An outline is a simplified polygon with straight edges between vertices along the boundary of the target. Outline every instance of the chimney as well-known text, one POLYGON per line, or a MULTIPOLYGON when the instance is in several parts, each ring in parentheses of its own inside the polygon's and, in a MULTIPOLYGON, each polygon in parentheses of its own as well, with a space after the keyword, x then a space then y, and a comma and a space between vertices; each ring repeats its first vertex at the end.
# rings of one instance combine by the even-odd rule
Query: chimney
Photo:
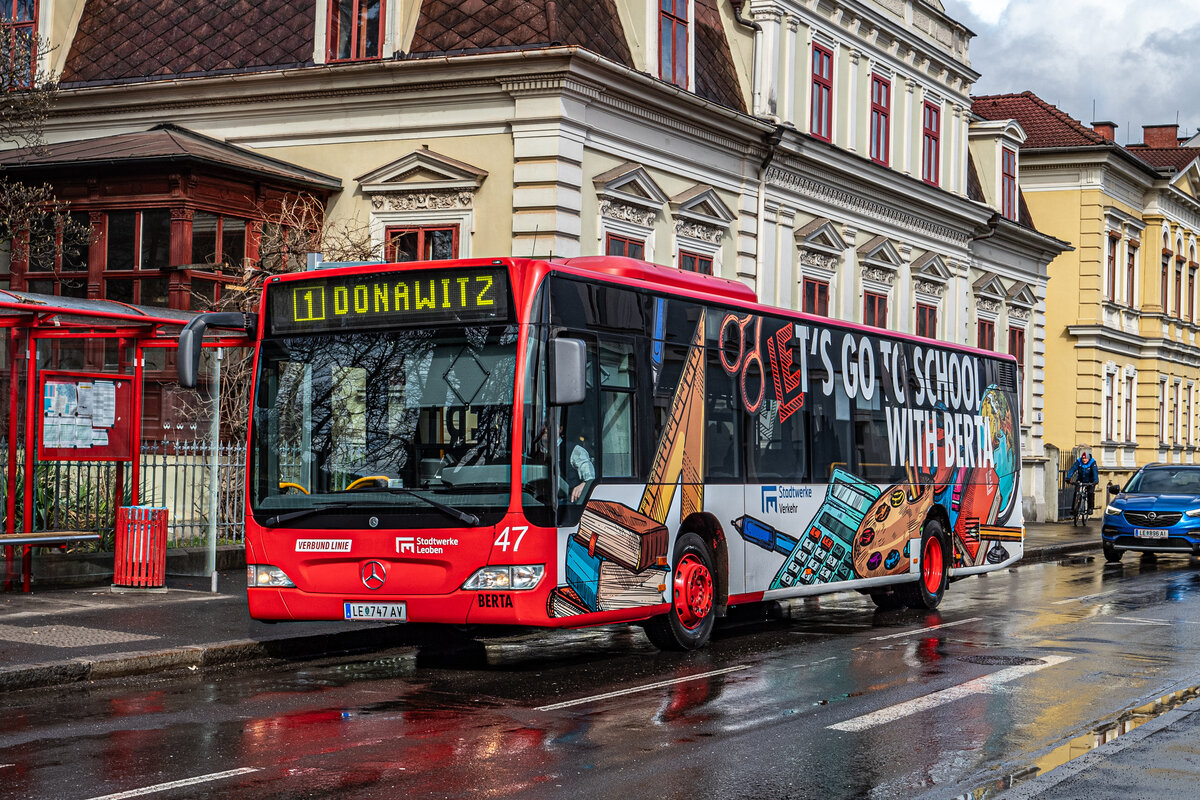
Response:
POLYGON ((1156 148, 1173 148, 1178 147, 1177 124, 1165 124, 1161 125, 1143 125, 1143 142, 1147 147, 1156 148))
POLYGON ((1092 123, 1093 130, 1107 140, 1111 141, 1115 141, 1115 131, 1118 126, 1115 122, 1107 121, 1096 121, 1092 123))

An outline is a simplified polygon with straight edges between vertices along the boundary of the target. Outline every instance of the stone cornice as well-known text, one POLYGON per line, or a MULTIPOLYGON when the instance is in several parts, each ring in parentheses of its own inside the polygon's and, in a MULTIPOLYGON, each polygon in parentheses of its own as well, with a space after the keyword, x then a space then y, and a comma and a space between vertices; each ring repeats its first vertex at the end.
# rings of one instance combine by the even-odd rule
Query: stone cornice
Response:
POLYGON ((765 178, 768 183, 789 190, 806 197, 859 213, 877 220, 887 222, 911 230, 920 232, 937 239, 962 247, 968 244, 969 238, 966 233, 886 204, 814 179, 808 175, 792 171, 776 165, 767 168, 765 178))

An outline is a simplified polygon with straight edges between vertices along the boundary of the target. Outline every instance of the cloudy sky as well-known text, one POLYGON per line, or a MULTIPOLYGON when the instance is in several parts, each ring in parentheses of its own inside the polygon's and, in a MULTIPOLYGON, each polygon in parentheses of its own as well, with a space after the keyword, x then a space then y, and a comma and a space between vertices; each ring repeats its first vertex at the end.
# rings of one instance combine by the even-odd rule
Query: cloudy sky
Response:
POLYGON ((1031 91, 1086 124, 1094 120, 1108 120, 1118 123, 1116 139, 1121 144, 1142 142, 1142 125, 1179 123, 1181 136, 1195 134, 1200 126, 1200 70, 1196 70, 1200 43, 1200 0, 942 0, 948 14, 975 32, 970 48, 972 67, 983 74, 971 92, 976 95, 1031 91))

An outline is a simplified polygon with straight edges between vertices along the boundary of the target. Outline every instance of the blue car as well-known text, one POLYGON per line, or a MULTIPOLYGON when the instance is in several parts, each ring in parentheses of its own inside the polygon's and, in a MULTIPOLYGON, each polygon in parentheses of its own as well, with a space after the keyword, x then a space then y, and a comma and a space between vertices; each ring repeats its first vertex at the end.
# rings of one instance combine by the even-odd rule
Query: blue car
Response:
POLYGON ((1149 553, 1175 553, 1200 555, 1200 465, 1151 464, 1143 467, 1132 477, 1121 492, 1106 506, 1102 531, 1104 554, 1108 562, 1118 562, 1126 551, 1149 553))

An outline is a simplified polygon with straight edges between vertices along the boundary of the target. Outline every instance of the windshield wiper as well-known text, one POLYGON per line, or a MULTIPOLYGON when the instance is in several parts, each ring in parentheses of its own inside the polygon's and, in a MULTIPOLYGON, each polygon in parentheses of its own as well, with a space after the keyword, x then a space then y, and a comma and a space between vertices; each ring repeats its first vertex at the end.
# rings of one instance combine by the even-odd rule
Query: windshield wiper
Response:
POLYGON ((342 501, 337 502, 321 503, 312 507, 274 516, 267 519, 263 522, 263 526, 271 528, 275 527, 282 523, 300 519, 328 509, 339 508, 348 508, 355 504, 342 501))
POLYGON ((480 521, 477 516, 424 496, 410 489, 398 487, 386 487, 379 490, 387 492, 405 494, 416 498, 471 527, 479 525, 480 521))

